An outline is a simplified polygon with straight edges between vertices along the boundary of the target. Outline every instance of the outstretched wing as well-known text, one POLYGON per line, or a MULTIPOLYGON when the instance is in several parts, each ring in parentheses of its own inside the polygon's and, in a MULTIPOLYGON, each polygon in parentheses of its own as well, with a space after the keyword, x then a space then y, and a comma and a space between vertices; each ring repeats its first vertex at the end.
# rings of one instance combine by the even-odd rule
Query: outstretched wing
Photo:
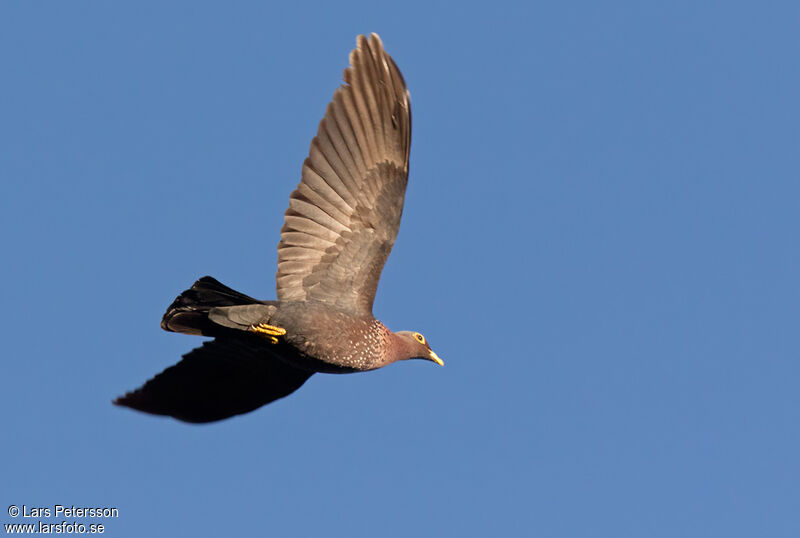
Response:
POLYGON ((411 126, 409 94, 399 70, 375 33, 369 39, 359 35, 356 49, 350 54, 350 66, 344 73, 345 85, 337 89, 311 144, 309 155, 303 165, 301 182, 291 196, 278 248, 277 297, 281 301, 317 300, 349 311, 370 313, 381 272, 393 246, 399 227, 407 182, 411 126))
POLYGON ((115 400, 115 404, 158 415, 168 415, 183 421, 198 423, 211 422, 247 412, 295 392, 313 373, 294 368, 271 354, 270 344, 254 340, 226 339, 219 338, 208 342, 184 355, 181 361, 165 370, 139 388, 115 400))

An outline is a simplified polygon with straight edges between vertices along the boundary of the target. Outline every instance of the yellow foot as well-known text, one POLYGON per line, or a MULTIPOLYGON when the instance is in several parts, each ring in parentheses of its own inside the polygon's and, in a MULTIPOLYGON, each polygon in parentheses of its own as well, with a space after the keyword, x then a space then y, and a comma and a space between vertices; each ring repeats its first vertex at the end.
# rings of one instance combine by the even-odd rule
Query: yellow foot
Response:
POLYGON ((278 344, 278 336, 282 336, 286 334, 287 331, 281 327, 273 326, 263 323, 258 324, 249 326, 251 331, 263 334, 269 339, 270 343, 274 344, 278 344))

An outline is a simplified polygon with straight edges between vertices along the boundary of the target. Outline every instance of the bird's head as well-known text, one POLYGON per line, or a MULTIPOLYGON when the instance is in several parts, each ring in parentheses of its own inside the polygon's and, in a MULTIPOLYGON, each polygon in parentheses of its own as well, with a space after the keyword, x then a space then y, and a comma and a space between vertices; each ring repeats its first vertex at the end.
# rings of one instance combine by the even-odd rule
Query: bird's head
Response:
POLYGON ((402 359, 422 359, 429 360, 443 366, 443 362, 431 348, 423 335, 417 332, 409 331, 399 331, 395 333, 402 342, 403 354, 402 359))

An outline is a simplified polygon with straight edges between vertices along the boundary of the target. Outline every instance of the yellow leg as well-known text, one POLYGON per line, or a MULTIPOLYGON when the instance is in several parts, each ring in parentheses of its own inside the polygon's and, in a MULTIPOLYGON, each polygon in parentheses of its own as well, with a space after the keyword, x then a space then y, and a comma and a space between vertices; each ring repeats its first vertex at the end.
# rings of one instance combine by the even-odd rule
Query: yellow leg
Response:
POLYGON ((260 333, 265 335, 272 344, 278 344, 278 336, 282 336, 286 334, 286 330, 280 327, 270 325, 263 323, 255 325, 251 325, 250 330, 254 332, 260 333))

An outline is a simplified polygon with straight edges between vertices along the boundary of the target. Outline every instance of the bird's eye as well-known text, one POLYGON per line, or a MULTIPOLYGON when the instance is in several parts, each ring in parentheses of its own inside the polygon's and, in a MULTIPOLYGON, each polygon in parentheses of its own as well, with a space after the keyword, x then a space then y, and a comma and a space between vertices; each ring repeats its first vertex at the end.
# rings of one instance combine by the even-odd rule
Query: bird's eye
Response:
POLYGON ((425 343, 425 339, 423 335, 419 333, 415 333, 414 335, 417 341, 418 341, 423 344, 425 343))

